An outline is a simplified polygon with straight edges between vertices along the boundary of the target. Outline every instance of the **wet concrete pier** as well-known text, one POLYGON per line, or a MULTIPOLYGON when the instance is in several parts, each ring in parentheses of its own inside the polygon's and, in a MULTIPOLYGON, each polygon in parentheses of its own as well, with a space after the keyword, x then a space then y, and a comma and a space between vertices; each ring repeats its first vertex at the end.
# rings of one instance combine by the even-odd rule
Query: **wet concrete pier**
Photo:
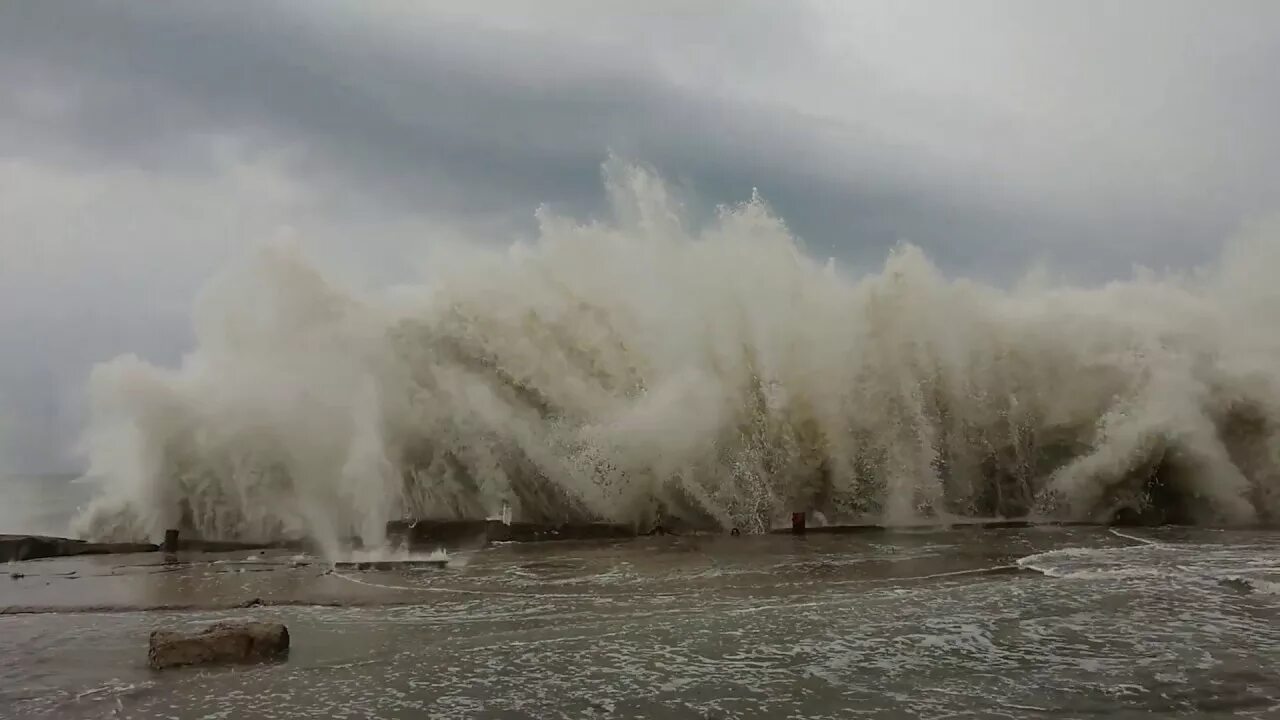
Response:
MULTIPOLYGON (((416 550, 480 548, 490 544, 511 542, 526 543, 574 540, 615 540, 666 534, 715 535, 726 532, 718 528, 674 527, 657 526, 643 530, 631 524, 600 522, 552 524, 493 520, 420 519, 391 521, 386 524, 386 539, 393 546, 416 550)), ((0 563, 44 558, 155 552, 162 550, 167 553, 186 552, 214 553, 267 550, 317 551, 313 543, 304 540, 286 541, 232 541, 189 538, 172 531, 166 534, 164 545, 144 543, 96 543, 73 539, 40 536, 0 535, 0 563)), ((1012 520, 979 520, 890 525, 872 523, 809 525, 805 513, 794 513, 790 527, 771 530, 773 534, 849 534, 922 531, 952 528, 1014 529, 1038 526, 1091 526, 1095 523, 1012 520)), ((349 538, 345 545, 352 550, 364 546, 360 538, 349 538)))
POLYGON ((80 540, 43 536, 15 535, 0 535, 0 562, 9 562, 68 556, 153 552, 158 549, 157 545, 142 543, 93 543, 80 540))
POLYGON ((640 534, 633 525, 610 523, 581 523, 547 524, 520 522, 505 523, 498 520, 422 520, 390 521, 386 527, 387 539, 394 545, 405 545, 411 548, 458 547, 478 547, 494 542, 530 542, 566 540, 632 539, 640 534))

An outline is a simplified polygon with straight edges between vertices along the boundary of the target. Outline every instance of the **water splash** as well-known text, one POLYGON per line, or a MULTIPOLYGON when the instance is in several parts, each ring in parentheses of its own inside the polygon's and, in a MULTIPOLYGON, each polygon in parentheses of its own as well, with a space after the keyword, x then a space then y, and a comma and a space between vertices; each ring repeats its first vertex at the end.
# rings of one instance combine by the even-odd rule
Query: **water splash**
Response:
POLYGON ((1227 253, 1214 270, 1190 278, 1139 276, 1098 288, 1055 287, 1032 277, 1010 291, 945 277, 913 246, 894 250, 881 271, 854 280, 808 257, 759 197, 722 210, 712 223, 692 231, 655 174, 613 161, 605 173, 614 212, 612 221, 583 223, 542 211, 538 241, 499 252, 472 249, 440 255, 421 285, 378 294, 350 292, 327 280, 294 244, 276 243, 212 283, 198 302, 195 351, 173 370, 124 356, 95 368, 89 444, 93 473, 106 478, 107 492, 77 521, 80 533, 99 538, 155 537, 166 527, 184 527, 208 538, 314 537, 332 546, 351 533, 377 543, 390 517, 491 517, 507 502, 520 520, 652 522, 663 516, 709 526, 764 530, 798 507, 820 511, 833 520, 863 517, 889 522, 961 516, 1029 516, 1106 520, 1118 511, 1208 523, 1271 522, 1280 510, 1280 326, 1280 243, 1257 241, 1227 253))

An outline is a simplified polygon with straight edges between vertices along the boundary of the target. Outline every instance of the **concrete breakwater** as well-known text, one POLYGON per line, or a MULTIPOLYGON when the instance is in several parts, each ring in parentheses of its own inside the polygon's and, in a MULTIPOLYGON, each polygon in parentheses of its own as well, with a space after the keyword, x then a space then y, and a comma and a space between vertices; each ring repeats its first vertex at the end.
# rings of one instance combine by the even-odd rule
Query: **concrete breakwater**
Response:
POLYGON ((142 543, 96 543, 64 538, 44 536, 12 535, 0 535, 0 562, 8 562, 57 557, 127 553, 152 552, 159 549, 158 545, 142 543))
POLYGON ((250 542, 192 539, 179 539, 172 547, 151 543, 100 543, 62 537, 27 535, 0 535, 0 562, 12 562, 60 557, 71 557, 85 555, 106 555, 157 552, 164 550, 168 552, 231 552, 245 550, 274 549, 291 549, 306 550, 309 544, 303 542, 250 542))
MULTIPOLYGON (((386 526, 386 539, 389 546, 415 550, 432 550, 440 548, 477 548, 493 543, 517 542, 524 543, 576 540, 617 540, 649 535, 700 533, 719 534, 720 530, 686 527, 665 527, 661 525, 642 530, 634 525, 602 522, 553 524, 466 519, 419 519, 389 521, 386 526)), ((178 534, 166 538, 166 543, 99 543, 50 536, 0 535, 0 562, 7 562, 71 556, 157 552, 225 552, 274 549, 318 552, 313 543, 305 540, 264 542, 211 540, 183 537, 178 534)), ((1094 523, 1060 522, 1036 522, 1024 519, 987 520, 946 523, 927 523, 899 526, 870 523, 821 525, 807 525, 805 514, 797 512, 790 527, 772 529, 770 533, 803 534, 848 534, 878 532, 939 530, 951 527, 978 527, 988 529, 1025 528, 1040 525, 1065 527, 1098 525, 1094 523)), ((351 548, 363 548, 364 542, 354 536, 343 543, 351 548)))
MULTIPOLYGON (((613 539, 631 538, 640 534, 633 526, 604 523, 559 524, 511 523, 489 520, 417 520, 413 521, 392 521, 387 524, 387 539, 393 545, 412 549, 446 547, 480 547, 492 542, 528 542, 562 540, 613 539)), ((283 549, 306 551, 316 551, 309 541, 266 542, 210 540, 181 537, 170 532, 165 543, 98 543, 61 537, 26 535, 0 535, 0 563, 71 556, 161 552, 230 552, 248 550, 283 549)), ((349 538, 346 544, 356 548, 364 545, 360 538, 349 538)))

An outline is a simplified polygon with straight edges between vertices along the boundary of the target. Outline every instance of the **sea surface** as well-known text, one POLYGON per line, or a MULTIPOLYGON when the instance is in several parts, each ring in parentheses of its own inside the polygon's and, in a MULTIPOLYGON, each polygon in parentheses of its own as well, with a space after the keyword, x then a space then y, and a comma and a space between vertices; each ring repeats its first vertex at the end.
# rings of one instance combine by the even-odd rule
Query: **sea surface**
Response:
POLYGON ((1173 529, 1046 528, 964 529, 848 535, 651 537, 622 542, 503 545, 452 554, 447 568, 402 567, 361 573, 293 553, 186 555, 167 563, 159 554, 36 561, 10 566, 24 576, 0 581, 0 716, 42 718, 917 718, 1280 718, 1280 533, 1173 529), (154 672, 146 668, 147 636, 156 627, 190 628, 229 617, 283 621, 292 632, 292 654, 282 664, 154 672))

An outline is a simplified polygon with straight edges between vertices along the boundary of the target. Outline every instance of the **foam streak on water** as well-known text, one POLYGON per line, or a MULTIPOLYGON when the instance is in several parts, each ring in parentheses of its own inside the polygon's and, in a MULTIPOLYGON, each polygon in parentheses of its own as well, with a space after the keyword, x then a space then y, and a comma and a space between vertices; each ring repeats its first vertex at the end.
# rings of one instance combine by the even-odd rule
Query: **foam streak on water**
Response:
POLYGON ((1189 279, 1145 277, 1092 289, 1053 286, 1033 278, 1008 291, 942 276, 919 250, 905 246, 860 280, 811 259, 760 199, 723 210, 714 222, 691 230, 652 173, 614 162, 605 167, 615 215, 609 222, 581 223, 542 211, 537 242, 501 251, 441 252, 420 285, 383 292, 351 292, 331 282, 293 245, 273 245, 210 284, 194 317, 197 346, 178 369, 159 368, 126 356, 97 367, 93 377, 92 472, 107 478, 108 491, 77 524, 81 533, 102 538, 156 537, 165 527, 184 526, 206 537, 247 538, 312 535, 331 542, 354 533, 376 543, 388 517, 491 517, 507 502, 520 520, 652 522, 662 514, 709 526, 764 529, 801 507, 833 518, 870 517, 887 522, 980 515, 1105 519, 1119 507, 1151 507, 1201 523, 1253 523, 1278 517, 1280 346, 1280 246, 1262 241, 1231 252, 1213 270, 1189 279))
POLYGON ((914 717, 1068 718, 1085 717, 1274 718, 1280 696, 1280 598, 1273 592, 1280 532, 1185 529, 1145 530, 1158 544, 1134 545, 1097 528, 1045 527, 796 537, 664 536, 617 542, 513 544, 457 553, 446 567, 383 566, 338 571, 278 554, 241 553, 173 565, 158 558, 74 558, 29 564, 31 575, 7 585, 8 601, 28 609, 21 614, 0 613, 0 684, 0 708, 31 718, 196 717, 309 718, 313 717, 644 718, 914 717), (146 666, 146 637, 155 628, 191 630, 217 620, 283 621, 292 636, 287 663, 152 673, 146 666), (64 567, 79 570, 76 580, 60 575, 64 567))

